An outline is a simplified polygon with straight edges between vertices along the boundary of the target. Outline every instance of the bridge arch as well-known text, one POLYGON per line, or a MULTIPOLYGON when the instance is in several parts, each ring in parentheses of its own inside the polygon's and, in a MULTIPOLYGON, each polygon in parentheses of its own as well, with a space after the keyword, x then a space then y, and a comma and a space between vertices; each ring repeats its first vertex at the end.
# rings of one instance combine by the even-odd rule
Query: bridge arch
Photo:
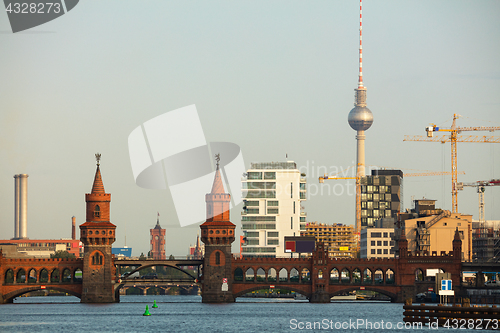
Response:
MULTIPOLYGON (((133 270, 128 274, 129 276, 135 273, 136 272, 138 272, 143 269, 155 266, 159 266, 170 267, 182 272, 193 279, 193 281, 198 279, 198 277, 193 276, 193 275, 186 271, 180 268, 175 265, 165 263, 154 263, 150 264, 142 265, 133 270)), ((126 279, 127 278, 123 279, 126 280, 126 279)))
MULTIPOLYGON (((3 298, 8 303, 12 301, 15 298, 27 293, 34 291, 46 289, 39 286, 34 285, 32 286, 27 286, 24 288, 18 289, 9 293, 5 294, 3 298)), ((64 288, 64 286, 58 287, 60 286, 49 286, 51 287, 47 289, 54 290, 70 294, 76 297, 81 298, 81 293, 75 291, 68 288, 64 288)))
POLYGON ((10 268, 5 272, 4 281, 6 283, 13 283, 15 279, 15 275, 13 269, 10 269, 10 268))
MULTIPOLYGON (((234 299, 235 298, 240 297, 244 295, 253 291, 265 289, 269 289, 261 285, 257 286, 249 284, 250 287, 246 289, 239 292, 233 294, 234 299)), ((291 287, 287 285, 283 286, 276 286, 277 289, 287 290, 296 292, 305 296, 310 300, 311 294, 304 291, 299 288, 291 287)))
POLYGON ((26 271, 22 268, 18 269, 18 270, 16 274, 16 283, 25 283, 26 279, 26 271))
POLYGON ((40 270, 39 277, 38 281, 41 283, 48 283, 49 279, 49 273, 47 269, 45 268, 43 268, 40 270))
POLYGON ((60 270, 57 268, 56 268, 52 270, 50 274, 50 282, 53 283, 58 283, 60 280, 60 270))
MULTIPOLYGON (((387 291, 383 289, 366 285, 364 290, 367 290, 377 292, 386 296, 390 298, 391 302, 395 302, 397 299, 397 294, 387 291)), ((349 287, 345 286, 347 287, 329 294, 330 299, 332 296, 342 295, 351 291, 358 290, 359 290, 359 286, 355 286, 349 287)))

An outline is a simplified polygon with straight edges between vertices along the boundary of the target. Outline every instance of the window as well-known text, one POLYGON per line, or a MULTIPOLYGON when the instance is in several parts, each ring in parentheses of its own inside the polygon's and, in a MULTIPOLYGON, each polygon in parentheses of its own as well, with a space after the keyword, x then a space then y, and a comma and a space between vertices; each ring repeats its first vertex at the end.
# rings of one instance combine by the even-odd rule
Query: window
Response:
POLYGON ((276 173, 274 172, 264 172, 264 179, 276 179, 276 173))
POLYGON ((291 198, 293 198, 293 183, 290 183, 291 194, 291 198))
POLYGON ((94 217, 100 217, 100 209, 99 205, 96 205, 94 211, 94 217))
POLYGON ((278 208, 268 208, 268 209, 267 213, 270 214, 278 214, 279 212, 278 208))
POLYGON ((382 241, 377 241, 377 246, 382 246, 382 241))
POLYGON ((276 217, 274 216, 242 216, 242 223, 243 221, 248 222, 274 222, 276 221, 276 217))
POLYGON ((251 208, 246 210, 247 214, 259 214, 259 208, 251 208))
POLYGON ((304 217, 300 217, 300 222, 306 222, 306 218, 304 217))
POLYGON ((274 223, 265 224, 263 223, 255 223, 257 224, 252 223, 250 224, 242 224, 242 228, 243 230, 254 229, 276 229, 276 224, 274 223))
POLYGON ((278 206, 278 201, 267 201, 267 205, 270 206, 278 206))
POLYGON ((294 200, 293 205, 293 214, 295 214, 296 207, 296 203, 294 200))
POLYGON ((383 249, 383 254, 388 254, 388 249, 383 249))
POLYGON ((268 245, 279 245, 279 239, 268 239, 267 244, 268 245))
POLYGON ((243 182, 242 184, 242 188, 245 189, 255 190, 264 189, 276 189, 276 183, 274 182, 243 182))
POLYGON ((293 229, 293 217, 291 217, 291 229, 293 229))
POLYGON ((247 233, 246 231, 246 237, 259 237, 259 232, 248 231, 247 233))
POLYGON ((300 192, 300 199, 306 199, 306 192, 300 192))
POLYGON ((243 195, 243 197, 250 198, 276 198, 276 191, 274 190, 269 190, 249 191, 247 190, 242 193, 243 195))
POLYGON ((372 238, 381 238, 382 236, 383 235, 379 232, 372 232, 371 235, 372 238))
POLYGON ((268 237, 279 237, 279 232, 268 232, 268 237))
POLYGON ((98 252, 96 252, 92 257, 92 265, 102 265, 103 263, 103 256, 98 252))
POLYGON ((376 250, 375 249, 371 249, 371 254, 376 254, 376 250))
POLYGON ((388 241, 383 241, 383 246, 388 246, 388 241))
POLYGON ((377 249, 377 254, 382 254, 382 249, 377 249))
POLYGON ((371 246, 376 246, 376 241, 371 241, 371 246))
POLYGON ((246 201, 245 205, 248 207, 259 206, 259 201, 246 201))
POLYGON ((306 190, 306 183, 300 183, 300 190, 306 190))
POLYGON ((262 179, 262 172, 248 172, 248 176, 247 178, 252 180, 257 179, 262 179))
POLYGON ((220 265, 220 252, 217 251, 215 254, 215 263, 216 265, 220 265))
POLYGON ((388 237, 388 233, 386 232, 384 232, 383 235, 384 238, 387 238, 388 237))
POLYGON ((246 245, 259 245, 259 239, 252 239, 248 240, 247 238, 246 245))

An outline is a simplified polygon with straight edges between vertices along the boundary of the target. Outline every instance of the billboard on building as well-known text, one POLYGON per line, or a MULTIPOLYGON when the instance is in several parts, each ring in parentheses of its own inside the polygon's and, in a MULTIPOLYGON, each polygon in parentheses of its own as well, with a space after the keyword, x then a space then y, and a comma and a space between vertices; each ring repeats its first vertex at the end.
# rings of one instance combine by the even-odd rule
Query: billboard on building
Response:
POLYGON ((112 248, 112 254, 116 255, 117 256, 131 257, 132 255, 132 248, 128 247, 123 247, 121 248, 112 248))
POLYGON ((315 237, 303 236, 285 236, 285 253, 311 253, 315 251, 315 237))

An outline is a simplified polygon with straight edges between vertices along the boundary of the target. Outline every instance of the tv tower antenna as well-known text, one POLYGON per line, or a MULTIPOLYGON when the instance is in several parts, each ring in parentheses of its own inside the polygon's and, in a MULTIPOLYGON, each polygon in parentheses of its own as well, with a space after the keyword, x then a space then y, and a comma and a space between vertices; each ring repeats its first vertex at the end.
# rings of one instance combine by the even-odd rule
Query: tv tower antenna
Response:
POLYGON ((362 64, 362 0, 360 0, 360 19, 359 38, 359 73, 358 88, 363 88, 363 83, 362 64))
POLYGON ((369 129, 373 122, 373 113, 367 108, 366 99, 366 88, 363 84, 362 65, 362 0, 360 0, 360 12, 359 16, 360 20, 359 31, 359 73, 358 86, 355 90, 355 107, 350 112, 348 116, 348 120, 350 127, 357 131, 356 139, 357 141, 357 162, 356 185, 356 229, 359 234, 361 230, 362 225, 361 220, 361 192, 360 179, 365 176, 365 147, 364 143, 365 139, 365 130, 369 129))

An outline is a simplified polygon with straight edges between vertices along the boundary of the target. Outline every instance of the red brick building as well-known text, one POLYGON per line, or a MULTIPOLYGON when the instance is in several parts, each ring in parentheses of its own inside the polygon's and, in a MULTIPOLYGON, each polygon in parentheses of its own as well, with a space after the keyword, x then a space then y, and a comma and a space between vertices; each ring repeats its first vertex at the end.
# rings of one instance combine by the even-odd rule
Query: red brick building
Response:
POLYGON ((150 253, 152 258, 156 260, 162 260, 166 259, 165 248, 165 236, 166 230, 161 228, 158 217, 157 223, 154 229, 150 229, 150 253))

